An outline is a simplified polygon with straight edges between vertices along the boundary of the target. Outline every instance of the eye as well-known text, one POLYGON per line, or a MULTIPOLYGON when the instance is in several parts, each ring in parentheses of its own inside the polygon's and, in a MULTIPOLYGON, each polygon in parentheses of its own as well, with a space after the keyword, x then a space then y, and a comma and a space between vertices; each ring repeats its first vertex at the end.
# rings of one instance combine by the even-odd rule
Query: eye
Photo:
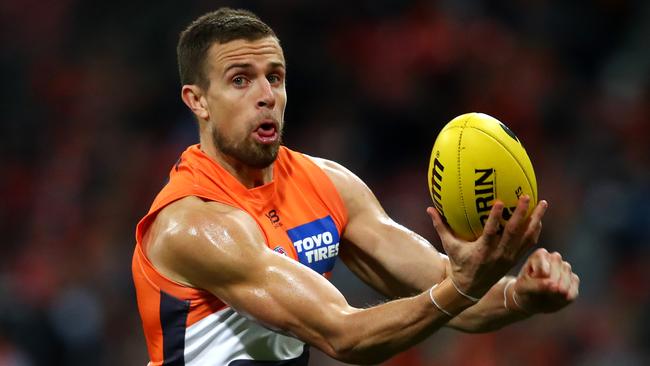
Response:
POLYGON ((271 74, 267 76, 267 80, 272 84, 277 84, 281 82, 281 78, 280 75, 276 74, 271 74))
POLYGON ((245 87, 247 84, 248 86, 248 80, 243 76, 237 76, 232 79, 232 82, 235 87, 245 87))

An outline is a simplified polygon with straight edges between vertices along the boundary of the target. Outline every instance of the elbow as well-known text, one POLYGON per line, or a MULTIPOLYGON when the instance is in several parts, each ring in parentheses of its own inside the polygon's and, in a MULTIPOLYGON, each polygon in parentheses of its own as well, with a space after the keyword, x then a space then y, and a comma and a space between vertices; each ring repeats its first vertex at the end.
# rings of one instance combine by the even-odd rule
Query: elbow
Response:
POLYGON ((323 350, 328 356, 338 361, 349 364, 365 365, 368 364, 378 364, 383 362, 392 357, 392 354, 388 354, 382 351, 378 350, 373 351, 361 348, 354 344, 342 344, 344 345, 332 346, 327 350, 323 350))
POLYGON ((353 329, 347 329, 344 325, 338 329, 336 333, 327 337, 321 337, 319 344, 315 344, 320 350, 330 357, 344 363, 359 363, 358 355, 359 343, 356 334, 357 332, 353 329))
POLYGON ((371 337, 364 335, 364 330, 358 327, 347 326, 347 329, 343 328, 339 335, 330 338, 321 350, 330 357, 344 363, 364 365, 367 364, 377 364, 386 361, 395 354, 395 350, 391 350, 391 347, 385 346, 367 344, 367 339, 371 337))
MULTIPOLYGON (((317 348, 331 358, 347 363, 352 363, 357 359, 357 350, 359 347, 361 336, 361 330, 351 324, 353 320, 349 317, 355 311, 350 308, 346 309, 337 309, 332 313, 325 313, 319 314, 322 326, 307 333, 303 339, 313 346, 317 348)), ((302 331, 308 330, 301 326, 302 331)))

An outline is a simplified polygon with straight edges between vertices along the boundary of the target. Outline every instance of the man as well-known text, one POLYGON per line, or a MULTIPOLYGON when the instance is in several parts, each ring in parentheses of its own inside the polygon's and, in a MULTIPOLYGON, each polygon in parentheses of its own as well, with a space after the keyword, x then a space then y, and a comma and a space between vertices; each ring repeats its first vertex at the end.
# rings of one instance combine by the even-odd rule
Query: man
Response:
POLYGON ((547 204, 542 200, 527 219, 528 196, 521 197, 515 212, 502 231, 498 229, 503 203, 495 202, 482 236, 472 243, 456 239, 433 208, 427 210, 449 257, 438 253, 425 239, 390 220, 365 183, 337 163, 300 154, 280 145, 285 105, 285 59, 275 32, 250 12, 223 8, 196 19, 181 35, 177 49, 183 100, 199 120, 200 144, 188 147, 171 171, 169 180, 137 227, 133 274, 151 365, 307 365, 309 344, 338 360, 353 363, 377 363, 403 351, 445 326, 471 332, 490 331, 538 312, 555 312, 576 299, 579 280, 558 254, 539 249, 529 257, 517 278, 503 277, 526 251, 537 242, 547 204), (353 308, 327 279, 337 256, 365 282, 395 300, 365 309, 353 308))

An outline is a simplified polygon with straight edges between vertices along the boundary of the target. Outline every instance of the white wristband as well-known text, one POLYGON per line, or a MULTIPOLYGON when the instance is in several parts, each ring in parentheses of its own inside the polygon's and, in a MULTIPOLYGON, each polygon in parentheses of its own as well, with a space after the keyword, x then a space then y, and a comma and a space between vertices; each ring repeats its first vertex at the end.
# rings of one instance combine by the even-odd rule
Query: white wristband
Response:
POLYGON ((508 307, 508 302, 507 291, 510 286, 516 282, 516 278, 512 278, 504 287, 504 306, 507 311, 511 311, 512 310, 525 314, 530 314, 530 312, 525 309, 521 306, 517 300, 517 295, 516 290, 513 289, 513 293, 512 298, 513 301, 516 306, 516 308, 510 309, 512 308, 508 307))
POLYGON ((507 291, 509 287, 510 286, 517 280, 513 278, 509 280, 504 287, 503 295, 504 299, 504 307, 507 311, 511 311, 510 310, 507 304, 507 291))
POLYGON ((450 277, 452 284, 458 293, 460 294, 467 299, 475 303, 477 303, 480 299, 467 294, 460 290, 453 280, 454 279, 450 277))
POLYGON ((520 310, 520 312, 521 312, 525 314, 530 314, 530 312, 522 307, 517 300, 517 294, 515 290, 513 288, 513 300, 515 304, 520 310))
POLYGON ((433 291, 438 285, 439 284, 435 284, 429 291, 429 296, 431 300, 435 307, 445 314, 450 317, 451 317, 455 316, 453 315, 449 312, 441 307, 436 301, 433 296, 432 290, 433 291))

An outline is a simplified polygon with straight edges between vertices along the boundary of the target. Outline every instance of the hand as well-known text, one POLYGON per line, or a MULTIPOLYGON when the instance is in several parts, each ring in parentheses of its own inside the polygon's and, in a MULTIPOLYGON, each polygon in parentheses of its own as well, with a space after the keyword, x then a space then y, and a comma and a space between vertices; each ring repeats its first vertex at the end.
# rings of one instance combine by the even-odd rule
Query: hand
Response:
POLYGON ((465 293, 478 298, 482 297, 517 261, 529 248, 537 243, 541 230, 541 220, 547 207, 546 201, 540 201, 529 218, 526 218, 530 197, 524 194, 519 200, 516 209, 502 232, 498 228, 504 205, 499 201, 495 202, 490 213, 482 234, 476 241, 468 242, 457 238, 443 221, 438 212, 430 206, 427 210, 432 219, 433 225, 441 239, 444 248, 449 258, 451 269, 450 277, 456 286, 465 293))
POLYGON ((573 272, 569 263, 563 260, 558 252, 549 253, 546 249, 540 248, 529 257, 521 270, 513 286, 517 302, 523 311, 529 313, 548 313, 560 310, 575 300, 579 292, 579 277, 573 272))

